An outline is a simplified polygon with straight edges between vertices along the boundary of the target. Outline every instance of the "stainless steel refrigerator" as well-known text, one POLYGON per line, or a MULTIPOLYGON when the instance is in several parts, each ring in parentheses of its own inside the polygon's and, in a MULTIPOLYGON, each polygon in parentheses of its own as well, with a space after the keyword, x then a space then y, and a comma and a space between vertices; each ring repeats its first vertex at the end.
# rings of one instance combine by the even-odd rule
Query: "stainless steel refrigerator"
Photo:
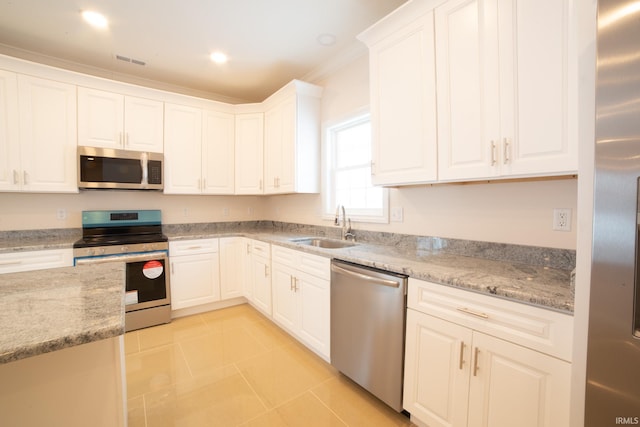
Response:
POLYGON ((587 376, 585 410, 585 426, 594 427, 640 424, 640 302, 638 230, 640 159, 640 1, 600 0, 598 4, 596 99, 596 131, 592 270, 587 361, 587 376))

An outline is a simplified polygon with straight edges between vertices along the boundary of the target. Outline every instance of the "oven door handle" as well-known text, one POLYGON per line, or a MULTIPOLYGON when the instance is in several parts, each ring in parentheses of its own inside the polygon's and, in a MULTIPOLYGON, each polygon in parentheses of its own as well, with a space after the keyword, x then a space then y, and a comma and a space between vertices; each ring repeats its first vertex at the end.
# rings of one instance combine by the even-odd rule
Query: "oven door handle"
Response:
POLYGON ((153 260, 162 259, 167 260, 168 258, 166 252, 159 251, 140 254, 132 254, 101 256, 88 258, 84 258, 76 260, 76 265, 94 264, 112 262, 136 262, 153 260))

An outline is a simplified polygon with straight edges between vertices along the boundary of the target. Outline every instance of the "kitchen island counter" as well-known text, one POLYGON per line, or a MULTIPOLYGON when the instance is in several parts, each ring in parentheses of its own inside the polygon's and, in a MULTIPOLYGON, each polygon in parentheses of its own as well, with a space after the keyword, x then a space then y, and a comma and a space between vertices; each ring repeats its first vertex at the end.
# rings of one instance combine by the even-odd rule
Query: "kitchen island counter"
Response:
POLYGON ((0 275, 0 359, 0 363, 6 363, 78 345, 115 337, 124 334, 124 293, 125 267, 123 263, 110 263, 73 267, 68 267, 0 275))

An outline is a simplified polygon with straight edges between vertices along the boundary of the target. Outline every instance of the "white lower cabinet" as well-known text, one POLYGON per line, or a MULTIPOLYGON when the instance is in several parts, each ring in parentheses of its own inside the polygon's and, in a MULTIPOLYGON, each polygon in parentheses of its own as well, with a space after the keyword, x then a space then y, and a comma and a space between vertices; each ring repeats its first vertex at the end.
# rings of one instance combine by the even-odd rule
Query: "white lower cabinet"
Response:
POLYGON ((271 275, 271 265, 270 244, 264 242, 248 239, 247 255, 247 273, 245 289, 245 294, 250 304, 270 318, 272 314, 271 275))
POLYGON ((0 274, 5 273, 11 273, 63 267, 69 267, 73 265, 73 253, 72 249, 51 249, 48 250, 16 252, 0 254, 0 274))
POLYGON ((220 300, 220 277, 218 239, 199 239, 170 242, 169 247, 171 274, 171 299, 172 311, 213 302, 220 300))
POLYGON ((219 239, 219 247, 220 251, 219 255, 220 263, 220 295, 222 300, 243 296, 243 288, 245 280, 245 270, 244 266, 245 250, 245 239, 242 237, 224 237, 219 239))
POLYGON ((330 260, 326 258, 274 245, 272 249, 273 320, 326 360, 330 359, 330 260))
POLYGON ((571 316, 493 298, 416 280, 410 279, 408 302, 405 362, 404 408, 411 413, 414 422, 430 426, 549 426, 569 425, 569 408, 571 364, 567 358, 566 343, 559 344, 557 350, 547 344, 568 341, 571 348, 571 316), (508 340, 510 335, 517 335, 522 343, 517 344, 508 340), (529 347, 549 347, 547 354, 529 347))

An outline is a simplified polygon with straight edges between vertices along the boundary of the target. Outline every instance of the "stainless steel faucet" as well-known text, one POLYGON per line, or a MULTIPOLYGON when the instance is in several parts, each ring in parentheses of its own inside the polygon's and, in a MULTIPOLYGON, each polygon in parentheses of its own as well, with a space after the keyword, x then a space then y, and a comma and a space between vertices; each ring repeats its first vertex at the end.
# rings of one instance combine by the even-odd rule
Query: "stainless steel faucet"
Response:
POLYGON ((342 240, 347 240, 351 239, 351 240, 355 241, 355 235, 352 231, 351 224, 351 220, 346 218, 345 208, 344 205, 338 205, 336 211, 334 223, 337 227, 341 225, 342 228, 341 237, 342 240), (340 220, 340 211, 342 214, 342 220, 340 220))

